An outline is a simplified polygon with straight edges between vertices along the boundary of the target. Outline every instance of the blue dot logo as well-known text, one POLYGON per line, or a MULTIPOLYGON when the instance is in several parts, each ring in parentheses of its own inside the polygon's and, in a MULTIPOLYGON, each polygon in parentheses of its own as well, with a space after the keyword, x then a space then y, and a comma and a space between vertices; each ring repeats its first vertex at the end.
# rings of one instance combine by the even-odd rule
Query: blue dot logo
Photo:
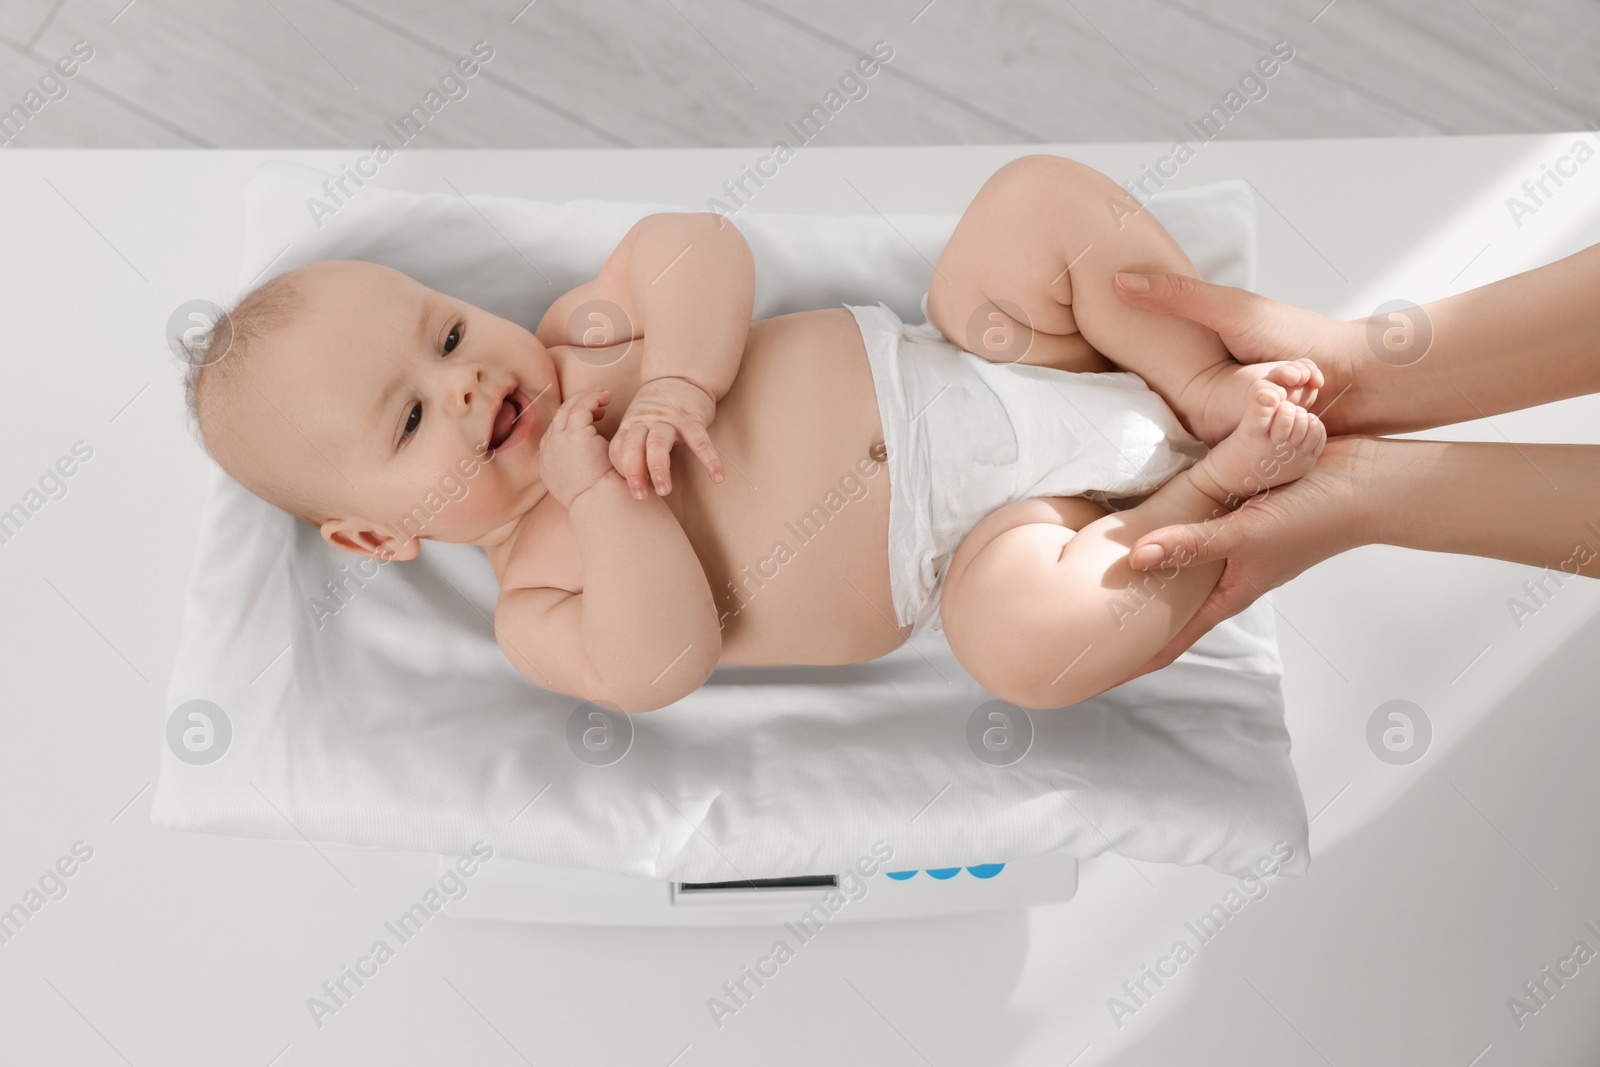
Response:
POLYGON ((993 863, 968 867, 967 871, 974 876, 981 879, 988 879, 993 877, 999 873, 1004 867, 1004 863, 993 863))

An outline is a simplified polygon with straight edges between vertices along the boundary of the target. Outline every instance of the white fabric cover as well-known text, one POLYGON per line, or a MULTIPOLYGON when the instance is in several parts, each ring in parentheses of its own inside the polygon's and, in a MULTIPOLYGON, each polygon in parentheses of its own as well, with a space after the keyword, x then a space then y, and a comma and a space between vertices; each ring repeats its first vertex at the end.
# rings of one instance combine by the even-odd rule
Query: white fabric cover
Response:
MULTIPOLYGON (((1171 667, 1071 709, 1030 713, 1035 738, 1024 759, 1002 768, 978 760, 967 745, 970 715, 991 698, 958 667, 941 635, 926 635, 877 661, 844 667, 721 667, 701 690, 670 708, 627 718, 636 735, 626 756, 607 767, 580 762, 566 742, 575 700, 539 690, 509 667, 490 634, 496 579, 479 549, 427 542, 418 561, 385 566, 321 619, 311 606, 355 561, 214 469, 165 710, 202 698, 224 709, 233 734, 221 759, 193 766, 165 744, 151 819, 172 828, 454 853, 481 837, 512 858, 661 879, 712 880, 821 873, 843 869, 880 837, 894 845, 897 868, 1006 861, 1060 849, 1085 858, 1110 849, 1137 860, 1204 863, 1238 875, 1284 840, 1295 847, 1287 873, 1303 873, 1308 827, 1283 721, 1272 611, 1265 602, 1218 629, 1171 667)), ((591 277, 628 227, 659 205, 402 194, 366 188, 318 229, 305 206, 325 176, 303 167, 268 163, 247 185, 248 228, 240 287, 302 263, 339 256, 376 260, 530 327, 557 294, 591 277)), ((955 216, 819 217, 740 215, 758 265, 756 317, 833 304, 882 302, 911 317, 955 216)), ((1248 187, 1237 182, 1162 197, 1153 207, 1210 279, 1252 284, 1255 210, 1248 187)))

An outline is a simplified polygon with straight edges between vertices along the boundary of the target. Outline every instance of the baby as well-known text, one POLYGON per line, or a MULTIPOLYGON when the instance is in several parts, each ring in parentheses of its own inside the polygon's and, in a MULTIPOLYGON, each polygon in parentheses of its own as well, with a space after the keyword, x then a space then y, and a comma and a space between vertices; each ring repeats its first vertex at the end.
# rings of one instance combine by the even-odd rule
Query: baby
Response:
POLYGON ((1138 573, 1127 565, 1129 545, 1154 528, 1223 514, 1253 494, 1305 474, 1326 437, 1307 407, 1326 382, 1311 361, 1240 365, 1205 328, 1125 307, 1111 288, 1114 271, 1196 273, 1169 234, 1106 176, 1062 158, 1033 155, 1004 166, 977 193, 940 258, 926 300, 931 326, 905 326, 883 306, 810 311, 753 322, 753 261, 739 229, 713 214, 650 215, 629 232, 594 279, 556 299, 533 333, 384 267, 355 261, 317 262, 264 283, 229 314, 226 347, 196 361, 189 397, 208 452, 245 487, 317 527, 328 542, 350 552, 408 561, 426 538, 483 547, 501 585, 493 629, 509 661, 539 686, 630 712, 661 708, 695 690, 719 664, 845 664, 880 657, 920 630, 943 628, 958 661, 993 694, 1028 708, 1063 707, 1125 681, 1191 617, 1217 580, 1222 564, 1138 573), (1085 497, 1149 496, 1136 506, 1112 513, 1085 497), (438 486, 465 480, 467 492, 440 505, 438 486))

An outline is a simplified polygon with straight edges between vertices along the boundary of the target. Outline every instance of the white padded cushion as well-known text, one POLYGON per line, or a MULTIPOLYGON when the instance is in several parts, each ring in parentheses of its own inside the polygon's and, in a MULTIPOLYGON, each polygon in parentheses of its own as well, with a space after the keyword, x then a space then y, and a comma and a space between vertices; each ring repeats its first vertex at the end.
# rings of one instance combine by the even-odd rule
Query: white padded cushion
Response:
MULTIPOLYGON (((417 562, 385 566, 328 619, 311 606, 354 560, 214 469, 166 709, 203 699, 223 709, 233 732, 223 757, 197 766, 166 745, 151 818, 168 827, 277 838, 297 838, 452 853, 483 837, 508 857, 661 879, 712 880, 837 872, 882 837, 904 869, 1000 862, 1062 849, 1084 858, 1112 848, 1133 859, 1207 864, 1238 875, 1286 842, 1295 850, 1284 871, 1301 874, 1307 861, 1305 809, 1289 756, 1270 607, 1264 602, 1215 631, 1171 667, 1071 709, 1030 713, 1035 738, 1025 758, 1004 768, 980 761, 967 746, 969 718, 989 697, 956 663, 941 635, 927 635, 877 661, 844 667, 721 667, 701 690, 667 709, 628 719, 636 734, 625 758, 601 768, 578 760, 565 740, 576 700, 537 689, 509 667, 490 634, 497 582, 479 549, 428 542, 417 562)), ((673 205, 580 202, 554 205, 506 198, 412 195, 366 188, 319 229, 305 206, 325 176, 308 168, 269 163, 247 185, 248 230, 240 288, 299 264, 336 256, 375 260, 531 328, 553 297, 589 278, 636 219, 673 205)), ((746 214, 737 217, 758 263, 756 316, 882 299, 910 322, 956 216, 816 217, 746 214)), ((1255 209, 1247 185, 1236 182, 1161 197, 1151 206, 1210 279, 1252 285, 1255 209)))

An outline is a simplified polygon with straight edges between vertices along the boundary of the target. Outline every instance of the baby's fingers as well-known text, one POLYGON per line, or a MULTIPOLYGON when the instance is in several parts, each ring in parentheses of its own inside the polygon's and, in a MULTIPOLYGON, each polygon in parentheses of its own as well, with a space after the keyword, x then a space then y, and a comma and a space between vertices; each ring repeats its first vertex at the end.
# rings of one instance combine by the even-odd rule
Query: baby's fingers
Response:
POLYGON ((643 424, 635 423, 621 429, 613 436, 609 451, 613 466, 623 475, 629 486, 631 494, 637 499, 643 499, 645 495, 645 440, 643 436, 648 430, 643 424))
POLYGON ((719 452, 712 443, 708 433, 703 426, 691 425, 684 430, 684 438, 701 461, 714 481, 719 482, 724 479, 724 468, 719 452))
POLYGON ((608 390, 597 388, 584 390, 572 399, 575 411, 582 413, 585 421, 579 423, 580 428, 584 425, 589 425, 599 422, 604 416, 604 410, 611 398, 608 390))
MULTIPOLYGON (((587 419, 587 424, 591 424, 603 417, 601 413, 610 400, 609 391, 599 387, 590 387, 564 399, 551 421, 550 430, 561 431, 567 429, 574 411, 581 411, 587 419)), ((586 423, 578 423, 580 428, 586 423)))
POLYGON ((646 459, 657 494, 663 496, 670 492, 670 454, 677 435, 675 427, 669 423, 655 423, 649 429, 646 439, 646 459))

